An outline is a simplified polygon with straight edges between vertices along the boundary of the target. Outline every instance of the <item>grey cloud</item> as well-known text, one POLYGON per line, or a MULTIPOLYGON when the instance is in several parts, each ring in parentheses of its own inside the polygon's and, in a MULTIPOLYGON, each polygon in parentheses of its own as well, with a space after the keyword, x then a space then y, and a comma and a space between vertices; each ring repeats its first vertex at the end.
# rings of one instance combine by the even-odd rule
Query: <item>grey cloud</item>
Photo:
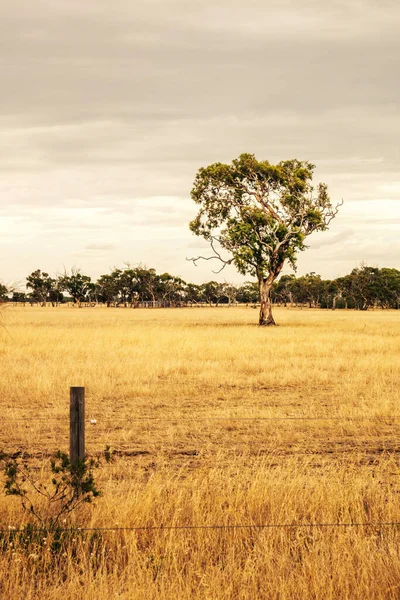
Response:
POLYGON ((0 163, 3 172, 56 170, 59 165, 99 170, 118 165, 132 172, 128 187, 136 194, 146 187, 151 195, 165 185, 167 194, 187 192, 198 165, 222 158, 227 161, 245 149, 273 159, 293 155, 328 162, 360 151, 384 156, 386 169, 396 162, 391 147, 400 130, 397 105, 398 85, 395 76, 400 47, 396 32, 400 11, 395 3, 354 2, 263 2, 259 0, 246 4, 229 1, 190 3, 170 0, 129 2, 117 0, 110 12, 108 3, 42 2, 18 11, 19 3, 4 7, 2 24, 2 125, 7 134, 0 163))
POLYGON ((376 225, 391 226, 396 225, 400 225, 400 218, 392 218, 388 217, 388 218, 379 219, 374 219, 368 218, 367 221, 368 222, 376 226, 376 225))
MULTIPOLYGON (((345 198, 342 215, 332 225, 332 232, 315 239, 309 252, 315 261, 314 248, 331 254, 339 243, 348 244, 346 229, 369 234, 367 246, 372 249, 382 230, 397 223, 400 186, 398 138, 400 133, 398 69, 400 60, 400 7, 396 1, 352 0, 308 1, 284 0, 222 0, 191 2, 184 0, 126 0, 83 2, 76 0, 41 0, 33 3, 17 0, 2 5, 0 25, 0 72, 2 83, 0 103, 0 217, 6 225, 2 240, 40 235, 47 255, 56 235, 60 237, 59 257, 81 236, 90 235, 89 245, 101 244, 106 230, 114 235, 105 239, 118 242, 118 247, 106 249, 117 259, 118 253, 143 252, 129 233, 143 230, 148 238, 153 227, 158 237, 145 250, 160 261, 166 259, 168 245, 182 227, 182 256, 171 251, 170 259, 180 265, 192 240, 186 226, 196 209, 190 199, 190 190, 197 168, 218 160, 228 161, 246 150, 273 161, 296 156, 317 163, 317 178, 327 182, 333 199, 345 198), (385 216, 367 203, 381 199, 394 201, 385 216), (376 232, 368 221, 372 209, 376 232), (163 228, 172 235, 161 241, 163 228), (124 247, 119 244, 119 236, 126 236, 124 247)), ((85 249, 85 260, 96 260, 101 248, 85 249)), ((357 247, 349 245, 348 252, 358 256, 357 247)))
POLYGON ((319 241, 310 241, 310 247, 314 250, 325 247, 332 246, 336 245, 345 241, 354 236, 354 231, 350 229, 341 232, 326 239, 326 235, 320 237, 319 241))
POLYGON ((35 11, 19 13, 14 4, 4 11, 2 22, 3 87, 2 102, 5 113, 41 122, 95 120, 111 114, 129 122, 140 116, 163 114, 192 117, 251 110, 260 114, 272 108, 289 108, 308 112, 343 105, 377 105, 395 102, 397 82, 392 75, 398 63, 398 44, 396 28, 400 12, 395 4, 387 2, 384 9, 372 2, 352 3, 279 3, 252 2, 244 7, 243 3, 215 2, 187 3, 168 1, 161 2, 114 2, 112 12, 99 2, 88 9, 77 3, 68 3, 68 9, 54 3, 35 4, 35 11))
POLYGON ((319 260, 324 261, 333 261, 340 260, 355 264, 364 261, 370 264, 379 264, 383 266, 393 265, 393 254, 394 256, 395 264, 398 263, 398 258, 400 251, 400 243, 396 241, 394 242, 387 241, 387 242, 382 241, 380 247, 371 247, 369 243, 350 244, 339 249, 333 254, 325 254, 320 257, 319 260))
POLYGON ((190 249, 203 250, 209 248, 210 248, 209 244, 205 241, 200 238, 186 244, 186 248, 190 249))

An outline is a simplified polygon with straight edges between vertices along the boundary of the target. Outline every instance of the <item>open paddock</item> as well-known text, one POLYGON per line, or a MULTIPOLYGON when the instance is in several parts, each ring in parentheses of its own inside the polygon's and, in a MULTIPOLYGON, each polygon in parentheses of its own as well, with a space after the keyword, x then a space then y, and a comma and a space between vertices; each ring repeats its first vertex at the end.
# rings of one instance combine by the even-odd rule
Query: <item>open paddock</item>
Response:
MULTIPOLYGON (((400 324, 398 311, 369 312, 275 309, 276 328, 258 328, 256 311, 249 308, 156 309, 152 310, 9 307, 2 311, 0 399, 0 449, 8 456, 18 455, 40 470, 55 449, 68 450, 69 386, 86 386, 86 445, 88 454, 98 456, 108 444, 114 456, 112 464, 103 463, 96 475, 103 496, 74 516, 78 525, 93 528, 141 528, 105 532, 101 550, 89 553, 80 539, 75 550, 50 567, 16 549, 0 555, 0 597, 50 600, 83 598, 154 599, 329 599, 399 598, 400 592, 400 527, 388 524, 400 522, 400 358, 400 324)), ((16 499, 0 495, 0 516, 3 526, 19 526, 25 518, 16 499)))

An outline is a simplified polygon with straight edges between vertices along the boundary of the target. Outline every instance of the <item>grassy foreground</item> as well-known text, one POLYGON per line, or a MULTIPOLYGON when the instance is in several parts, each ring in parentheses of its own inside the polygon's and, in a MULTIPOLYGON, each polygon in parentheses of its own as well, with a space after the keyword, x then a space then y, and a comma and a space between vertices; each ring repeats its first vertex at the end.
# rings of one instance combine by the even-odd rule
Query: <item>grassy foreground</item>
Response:
MULTIPOLYGON (((8 307, 3 313, 0 334, 0 450, 9 454, 21 450, 25 459, 40 470, 54 449, 68 450, 69 385, 85 385, 87 392, 87 418, 98 422, 87 426, 87 452, 96 456, 108 443, 115 452, 115 462, 102 466, 96 477, 104 496, 75 516, 77 526, 94 527, 260 525, 400 522, 400 411, 398 407, 400 339, 399 313, 276 309, 278 328, 258 329, 256 311, 248 308, 138 310, 8 307)), ((55 556, 47 549, 26 551, 17 544, 0 552, 0 598, 53 600, 92 599, 219 600, 290 599, 383 599, 400 597, 400 528, 375 525, 366 527, 312 527, 213 529, 157 529, 105 532, 97 537, 77 538, 65 553, 55 556)), ((17 527, 28 521, 17 501, 2 494, 0 498, 1 527, 17 527)))

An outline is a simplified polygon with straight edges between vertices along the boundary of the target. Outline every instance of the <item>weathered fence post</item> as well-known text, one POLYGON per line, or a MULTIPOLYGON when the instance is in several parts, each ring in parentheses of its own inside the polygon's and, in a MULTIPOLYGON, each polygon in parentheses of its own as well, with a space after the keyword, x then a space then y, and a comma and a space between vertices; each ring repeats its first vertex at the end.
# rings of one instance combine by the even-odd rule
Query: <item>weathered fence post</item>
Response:
POLYGON ((72 464, 78 460, 83 460, 85 456, 85 387, 71 387, 70 390, 70 460, 72 464))

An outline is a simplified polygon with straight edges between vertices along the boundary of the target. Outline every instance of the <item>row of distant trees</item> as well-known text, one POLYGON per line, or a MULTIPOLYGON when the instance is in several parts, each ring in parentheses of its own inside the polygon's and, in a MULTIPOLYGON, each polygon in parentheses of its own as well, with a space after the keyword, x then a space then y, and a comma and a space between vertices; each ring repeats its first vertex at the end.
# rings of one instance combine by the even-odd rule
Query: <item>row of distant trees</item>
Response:
MULTIPOLYGON (((241 285, 211 281, 201 284, 186 283, 182 278, 167 273, 159 274, 153 269, 140 265, 135 267, 117 268, 110 273, 102 275, 95 281, 76 268, 54 277, 41 270, 34 271, 26 279, 26 291, 11 289, 0 282, 0 300, 23 303, 39 304, 45 307, 49 302, 54 306, 67 302, 71 302, 78 306, 104 304, 109 307, 113 306, 136 307, 140 306, 155 307, 186 306, 206 304, 216 307, 220 304, 257 303, 259 299, 258 285, 254 282, 246 282, 241 285)), ((310 273, 300 277, 293 275, 284 275, 274 284, 271 296, 274 304, 326 308, 352 308, 363 310, 376 307, 398 309, 400 304, 400 272, 396 269, 371 267, 363 264, 347 275, 333 280, 325 280, 315 273, 310 273)))

